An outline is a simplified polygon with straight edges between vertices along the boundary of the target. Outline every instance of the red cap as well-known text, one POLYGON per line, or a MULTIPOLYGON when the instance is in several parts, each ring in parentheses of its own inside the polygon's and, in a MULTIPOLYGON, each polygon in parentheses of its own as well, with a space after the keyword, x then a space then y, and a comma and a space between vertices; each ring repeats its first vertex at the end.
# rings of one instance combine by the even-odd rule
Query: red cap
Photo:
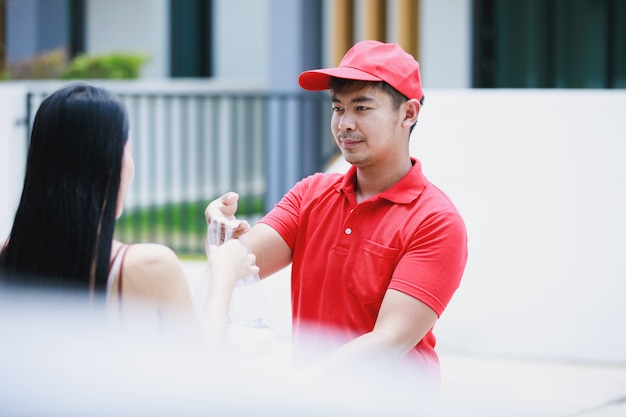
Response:
POLYGON ((384 81, 408 98, 422 100, 423 94, 419 69, 419 64, 414 57, 404 51, 399 45, 391 43, 384 43, 372 40, 356 43, 344 56, 336 68, 319 69, 306 71, 299 75, 299 84, 303 89, 316 91, 328 89, 330 76, 345 79, 367 81, 384 81))

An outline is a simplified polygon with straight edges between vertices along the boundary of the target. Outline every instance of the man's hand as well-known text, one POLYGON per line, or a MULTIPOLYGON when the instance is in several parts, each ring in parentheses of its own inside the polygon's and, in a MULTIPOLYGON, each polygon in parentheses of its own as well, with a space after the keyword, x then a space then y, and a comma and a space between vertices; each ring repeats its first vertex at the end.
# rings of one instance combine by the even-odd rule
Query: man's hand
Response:
POLYGON ((224 243, 225 233, 227 226, 233 227, 232 234, 232 238, 237 238, 251 229, 250 225, 246 220, 240 221, 235 218, 235 214, 237 210, 239 195, 234 192, 228 192, 209 203, 205 211, 205 216, 207 223, 216 222, 221 225, 221 238, 219 244, 224 243))

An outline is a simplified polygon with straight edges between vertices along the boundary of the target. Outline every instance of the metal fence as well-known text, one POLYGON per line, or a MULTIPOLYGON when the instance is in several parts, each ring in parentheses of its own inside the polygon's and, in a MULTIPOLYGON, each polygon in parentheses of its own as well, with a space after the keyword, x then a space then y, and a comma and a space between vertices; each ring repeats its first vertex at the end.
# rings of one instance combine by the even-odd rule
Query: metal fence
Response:
MULTIPOLYGON (((322 93, 266 93, 199 91, 145 91, 135 89, 131 91, 116 91, 129 109, 135 166, 135 177, 127 196, 124 213, 116 225, 116 237, 127 242, 160 242, 172 247, 179 255, 203 254, 206 231, 204 211, 209 201, 229 190, 240 193, 239 216, 253 223, 277 202, 292 185, 305 176, 323 169, 336 150, 327 124, 331 113, 328 98, 322 93)), ((48 92, 30 92, 28 98, 28 121, 31 126, 37 108, 48 92)))

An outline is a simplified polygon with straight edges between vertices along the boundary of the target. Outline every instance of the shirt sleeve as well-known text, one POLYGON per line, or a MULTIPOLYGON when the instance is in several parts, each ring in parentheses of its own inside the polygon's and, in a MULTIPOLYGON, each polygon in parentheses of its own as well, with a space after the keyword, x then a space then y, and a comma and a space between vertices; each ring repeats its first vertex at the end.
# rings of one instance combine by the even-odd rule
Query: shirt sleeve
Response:
POLYGON ((298 226, 300 222, 300 209, 303 198, 307 189, 307 184, 310 177, 302 180, 292 187, 274 207, 271 211, 266 214, 259 222, 268 225, 277 231, 293 251, 297 234, 298 226))
POLYGON ((466 231, 464 223, 458 213, 452 212, 442 212, 428 219, 418 230, 406 252, 400 259, 394 272, 388 288, 400 291, 412 296, 426 304, 440 316, 460 284, 468 256, 466 231))

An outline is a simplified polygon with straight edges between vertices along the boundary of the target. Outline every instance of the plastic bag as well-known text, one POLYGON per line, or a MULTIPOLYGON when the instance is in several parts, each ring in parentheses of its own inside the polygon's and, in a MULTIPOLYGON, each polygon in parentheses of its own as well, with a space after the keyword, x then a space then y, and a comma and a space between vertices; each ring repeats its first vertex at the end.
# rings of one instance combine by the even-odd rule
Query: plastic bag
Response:
MULTIPOLYGON (((271 328, 269 317, 260 285, 260 276, 252 275, 239 280, 235 285, 230 303, 228 333, 228 342, 238 347, 241 351, 261 353, 274 338, 274 334, 271 328)), ((233 231, 240 222, 234 221, 222 224, 212 220, 208 225, 206 250, 208 258, 208 250, 211 245, 219 245, 232 238, 233 231)), ((202 312, 206 302, 211 280, 210 271, 207 263, 201 280, 193 295, 194 306, 198 315, 202 312)), ((240 238, 241 243, 246 246, 245 239, 240 238)))

